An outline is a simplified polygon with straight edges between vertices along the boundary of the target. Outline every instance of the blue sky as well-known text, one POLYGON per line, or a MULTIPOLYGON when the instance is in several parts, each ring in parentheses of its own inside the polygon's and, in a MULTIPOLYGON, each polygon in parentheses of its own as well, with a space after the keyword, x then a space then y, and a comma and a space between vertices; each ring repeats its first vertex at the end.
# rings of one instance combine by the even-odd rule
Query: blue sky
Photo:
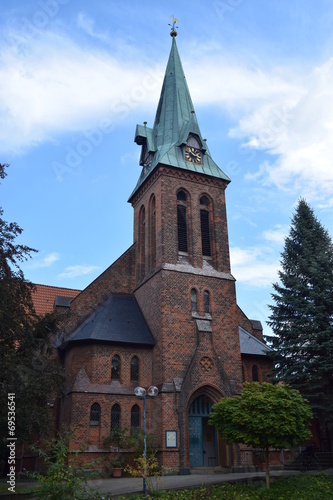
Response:
POLYGON ((232 270, 237 280, 238 304, 249 316, 265 322, 268 316, 273 282, 277 281, 280 255, 296 203, 300 196, 305 197, 324 226, 333 234, 333 175, 331 146, 333 141, 333 3, 329 0, 244 0, 179 1, 71 0, 7 0, 2 2, 0 16, 0 161, 11 165, 1 188, 1 203, 6 221, 16 221, 24 230, 20 241, 40 251, 21 267, 32 282, 83 289, 129 247, 133 240, 133 212, 127 200, 140 175, 139 148, 133 141, 136 123, 152 126, 171 44, 168 25, 171 14, 178 18, 178 47, 202 134, 207 140, 213 159, 233 180, 227 189, 227 207, 232 270))

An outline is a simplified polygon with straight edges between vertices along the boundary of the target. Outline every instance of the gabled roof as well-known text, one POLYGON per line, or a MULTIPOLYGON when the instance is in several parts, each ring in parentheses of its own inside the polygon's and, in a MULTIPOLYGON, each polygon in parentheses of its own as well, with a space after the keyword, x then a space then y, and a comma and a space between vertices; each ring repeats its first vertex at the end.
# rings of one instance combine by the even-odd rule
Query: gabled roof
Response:
POLYGON ((53 313, 55 305, 64 305, 56 302, 61 302, 66 301, 66 303, 76 297, 80 292, 80 290, 38 284, 34 284, 34 286, 31 294, 34 307, 37 315, 42 316, 48 313, 53 313))
POLYGON ((272 350, 271 348, 241 327, 239 327, 239 332, 240 346, 241 354, 259 355, 266 356, 268 352, 272 350))
POLYGON ((193 104, 188 87, 174 36, 173 35, 171 48, 153 128, 138 125, 135 134, 135 142, 140 145, 146 144, 148 152, 154 153, 149 171, 143 169, 137 184, 130 198, 130 200, 139 187, 156 167, 160 164, 192 171, 211 176, 220 178, 230 183, 230 178, 221 170, 213 160, 206 144, 202 137, 195 113, 193 104), (190 134, 195 135, 199 143, 202 153, 202 164, 194 164, 185 160, 181 146, 185 145, 190 134))
POLYGON ((154 340, 133 294, 120 294, 112 293, 109 297, 94 310, 72 333, 60 346, 61 349, 66 348, 69 343, 75 343, 85 341, 94 341, 111 342, 152 346, 154 345, 154 340))

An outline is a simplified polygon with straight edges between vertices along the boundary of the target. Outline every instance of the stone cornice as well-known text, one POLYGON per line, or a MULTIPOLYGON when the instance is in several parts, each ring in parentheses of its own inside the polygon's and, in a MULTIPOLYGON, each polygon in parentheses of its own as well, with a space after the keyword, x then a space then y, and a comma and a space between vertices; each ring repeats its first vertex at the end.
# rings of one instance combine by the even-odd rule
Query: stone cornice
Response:
POLYGON ((228 184, 225 180, 219 178, 213 177, 199 173, 188 171, 175 167, 173 168, 162 164, 156 167, 151 173, 133 196, 129 200, 133 206, 140 202, 146 193, 156 181, 159 177, 164 176, 180 179, 196 183, 197 185, 199 181, 202 185, 208 185, 216 187, 225 190, 228 184))

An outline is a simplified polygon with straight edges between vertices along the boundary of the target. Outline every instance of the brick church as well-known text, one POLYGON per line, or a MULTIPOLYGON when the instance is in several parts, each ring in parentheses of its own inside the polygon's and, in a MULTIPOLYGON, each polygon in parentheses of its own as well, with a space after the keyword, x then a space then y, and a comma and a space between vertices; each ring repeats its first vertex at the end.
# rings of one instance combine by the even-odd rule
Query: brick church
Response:
MULTIPOLYGON (((136 386, 159 388, 157 396, 147 400, 147 432, 154 434, 158 448, 158 458, 162 465, 187 473, 194 467, 221 466, 231 468, 252 464, 252 455, 245 447, 227 446, 208 421, 212 405, 221 398, 240 394, 243 381, 263 381, 271 366, 259 321, 248 319, 236 303, 235 278, 231 275, 225 195, 230 179, 216 164, 201 133, 177 48, 176 33, 173 28, 171 49, 153 127, 136 125, 135 141, 141 149, 141 174, 129 198, 134 210, 134 241, 132 246, 83 291, 63 293, 58 289, 55 298, 55 309, 65 311, 59 334, 58 351, 68 375, 67 393, 58 409, 57 422, 79 427, 79 437, 86 445, 86 460, 104 455, 103 440, 114 428, 122 428, 134 433, 143 429, 143 401, 134 395, 136 386)), ((78 441, 72 441, 72 449, 78 448, 78 441)))

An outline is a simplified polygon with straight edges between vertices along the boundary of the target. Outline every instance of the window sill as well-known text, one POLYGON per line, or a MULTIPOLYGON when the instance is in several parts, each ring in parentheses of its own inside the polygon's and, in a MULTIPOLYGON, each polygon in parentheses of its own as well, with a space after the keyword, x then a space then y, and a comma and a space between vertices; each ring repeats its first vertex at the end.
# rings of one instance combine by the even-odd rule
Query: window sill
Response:
POLYGON ((193 312, 192 310, 192 318, 197 319, 207 320, 211 321, 212 319, 212 315, 210 313, 206 313, 203 315, 202 315, 197 312, 193 312))

